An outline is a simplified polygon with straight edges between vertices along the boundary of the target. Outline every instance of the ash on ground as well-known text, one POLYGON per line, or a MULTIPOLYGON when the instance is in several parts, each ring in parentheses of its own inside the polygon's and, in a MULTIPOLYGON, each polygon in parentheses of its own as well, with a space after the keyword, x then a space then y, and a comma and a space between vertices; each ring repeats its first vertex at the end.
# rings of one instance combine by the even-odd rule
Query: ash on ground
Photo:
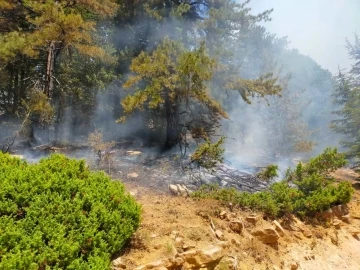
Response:
MULTIPOLYGON (((263 190, 268 187, 268 183, 258 179, 254 174, 236 169, 228 164, 220 164, 212 170, 207 170, 193 166, 189 166, 190 160, 179 155, 173 154, 159 154, 154 149, 134 148, 136 149, 122 148, 118 148, 111 151, 111 158, 109 162, 106 162, 99 167, 96 154, 86 147, 79 147, 75 148, 69 147, 54 147, 47 147, 17 150, 15 154, 21 155, 30 162, 34 162, 53 153, 61 153, 73 158, 81 159, 85 159, 91 168, 96 170, 100 169, 103 170, 115 179, 119 179, 124 182, 128 182, 135 185, 149 187, 160 192, 168 192, 168 186, 171 184, 179 184, 184 185, 191 190, 195 190, 204 184, 217 184, 221 187, 231 187, 240 191, 255 192, 263 190)), ((256 171, 255 167, 252 171, 256 171)))

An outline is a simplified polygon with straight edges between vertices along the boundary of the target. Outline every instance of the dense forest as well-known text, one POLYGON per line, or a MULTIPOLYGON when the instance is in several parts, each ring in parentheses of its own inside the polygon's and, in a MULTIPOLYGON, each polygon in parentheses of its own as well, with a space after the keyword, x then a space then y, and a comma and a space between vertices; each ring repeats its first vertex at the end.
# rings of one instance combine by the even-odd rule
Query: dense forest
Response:
POLYGON ((83 0, 79 1, 21 1, 9 0, 0 2, 0 110, 2 150, 6 152, 15 140, 26 142, 30 145, 85 142, 90 132, 100 129, 106 141, 130 138, 142 141, 147 146, 160 146, 165 150, 180 146, 182 151, 206 140, 217 141, 219 136, 225 136, 229 159, 241 159, 243 155, 254 161, 260 158, 274 160, 309 155, 322 150, 328 145, 337 145, 340 138, 344 147, 350 148, 352 157, 359 156, 359 58, 360 46, 358 38, 348 44, 349 53, 356 63, 349 73, 340 72, 335 78, 309 57, 289 48, 287 39, 269 33, 264 26, 271 18, 271 9, 254 15, 247 0, 240 4, 230 0, 172 1, 83 0), (330 123, 338 135, 330 129, 330 123))

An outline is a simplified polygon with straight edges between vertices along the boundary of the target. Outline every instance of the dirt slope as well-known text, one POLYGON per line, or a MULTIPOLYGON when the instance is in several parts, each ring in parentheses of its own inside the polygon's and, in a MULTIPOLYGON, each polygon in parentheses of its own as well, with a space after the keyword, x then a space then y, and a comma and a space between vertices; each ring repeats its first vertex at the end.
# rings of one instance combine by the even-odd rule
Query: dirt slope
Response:
MULTIPOLYGON (((336 226, 330 222, 321 224, 305 224, 306 228, 311 232, 311 236, 306 237, 301 231, 287 225, 286 221, 278 220, 283 226, 285 233, 274 245, 265 244, 251 234, 254 229, 273 226, 272 220, 265 220, 260 213, 256 213, 257 219, 254 224, 253 219, 246 220, 255 213, 237 209, 232 209, 215 201, 195 200, 190 198, 174 197, 165 193, 161 194, 137 185, 136 181, 126 184, 128 189, 143 206, 143 213, 141 226, 128 248, 120 256, 123 266, 127 269, 135 269, 140 266, 161 259, 173 257, 185 247, 201 249, 208 246, 225 246, 226 254, 236 258, 237 264, 236 269, 300 269, 312 270, 351 269, 356 270, 360 269, 360 239, 353 233, 360 230, 360 193, 358 189, 352 201, 349 205, 350 217, 349 222, 341 222, 336 226), (244 219, 244 228, 240 234, 233 231, 229 228, 229 220, 219 218, 223 210, 230 216, 244 219), (219 238, 213 234, 212 226, 224 235, 219 238)), ((336 176, 356 184, 354 172, 347 170, 341 170, 336 173, 336 176)), ((167 268, 151 268, 155 269, 169 269, 167 268)), ((216 268, 220 269, 231 269, 229 268, 216 268)))

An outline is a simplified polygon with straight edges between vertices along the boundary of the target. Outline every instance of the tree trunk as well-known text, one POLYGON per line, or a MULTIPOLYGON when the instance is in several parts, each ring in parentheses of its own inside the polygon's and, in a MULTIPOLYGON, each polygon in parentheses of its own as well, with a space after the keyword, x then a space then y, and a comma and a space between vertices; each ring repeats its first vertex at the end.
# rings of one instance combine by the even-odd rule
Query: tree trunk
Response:
POLYGON ((167 95, 165 102, 166 124, 167 124, 166 129, 166 131, 165 150, 169 150, 177 144, 179 140, 179 125, 177 107, 176 101, 171 101, 170 97, 167 95))
POLYGON ((54 41, 51 41, 48 50, 47 62, 46 69, 46 77, 44 93, 46 94, 49 99, 52 97, 54 85, 54 77, 55 59, 55 55, 56 45, 54 41))

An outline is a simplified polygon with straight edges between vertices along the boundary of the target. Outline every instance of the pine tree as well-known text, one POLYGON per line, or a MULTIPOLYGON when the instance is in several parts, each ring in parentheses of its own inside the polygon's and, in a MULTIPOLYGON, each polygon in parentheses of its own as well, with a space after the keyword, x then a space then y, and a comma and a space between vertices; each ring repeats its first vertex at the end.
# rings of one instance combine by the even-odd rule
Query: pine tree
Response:
MULTIPOLYGON (((98 34, 99 30, 103 30, 104 26, 100 27, 100 23, 114 15, 118 6, 114 0, 98 1, 100 0, 70 1, 63 0, 59 1, 50 0, 42 1, 30 0, 26 1, 10 1, 0 4, 0 13, 2 18, 0 25, 2 32, 0 36, 0 59, 3 64, 1 74, 8 78, 9 86, 5 86, 6 91, 4 96, 7 100, 4 107, 6 113, 19 114, 22 100, 27 101, 32 95, 33 91, 43 92, 48 99, 50 106, 60 105, 59 97, 65 93, 63 90, 70 87, 59 83, 67 81, 61 79, 64 70, 61 66, 60 56, 62 61, 66 59, 71 60, 82 56, 85 63, 91 64, 98 61, 109 63, 114 61, 108 49, 101 46, 103 42, 99 42, 98 34)), ((32 122, 37 123, 39 119, 33 115, 32 122)), ((33 137, 31 129, 29 136, 33 137)))
MULTIPOLYGON (((166 123, 166 131, 165 148, 170 148, 180 141, 180 136, 183 128, 187 129, 191 132, 195 130, 202 130, 205 137, 209 136, 213 126, 222 117, 227 118, 227 114, 221 107, 209 94, 209 90, 207 84, 212 78, 216 62, 207 55, 205 44, 201 44, 198 48, 191 51, 188 51, 178 42, 165 38, 153 53, 147 53, 143 52, 133 60, 131 67, 133 74, 124 85, 125 88, 131 88, 135 89, 135 93, 128 95, 122 102, 123 108, 126 115, 130 114, 137 109, 142 109, 146 108, 163 110, 166 123), (199 116, 201 109, 197 107, 205 107, 208 113, 207 117, 202 124, 194 119, 199 116), (181 120, 180 115, 185 115, 181 120)), ((119 121, 125 121, 124 115, 119 121)))
POLYGON ((337 82, 336 91, 334 95, 336 105, 341 106, 340 109, 334 112, 339 118, 333 121, 333 126, 334 131, 345 135, 347 137, 341 143, 348 151, 347 153, 349 157, 354 158, 357 163, 360 159, 360 41, 358 36, 355 36, 355 42, 353 44, 348 41, 347 49, 351 58, 355 60, 355 63, 349 73, 345 74, 340 71, 337 77, 337 82))

